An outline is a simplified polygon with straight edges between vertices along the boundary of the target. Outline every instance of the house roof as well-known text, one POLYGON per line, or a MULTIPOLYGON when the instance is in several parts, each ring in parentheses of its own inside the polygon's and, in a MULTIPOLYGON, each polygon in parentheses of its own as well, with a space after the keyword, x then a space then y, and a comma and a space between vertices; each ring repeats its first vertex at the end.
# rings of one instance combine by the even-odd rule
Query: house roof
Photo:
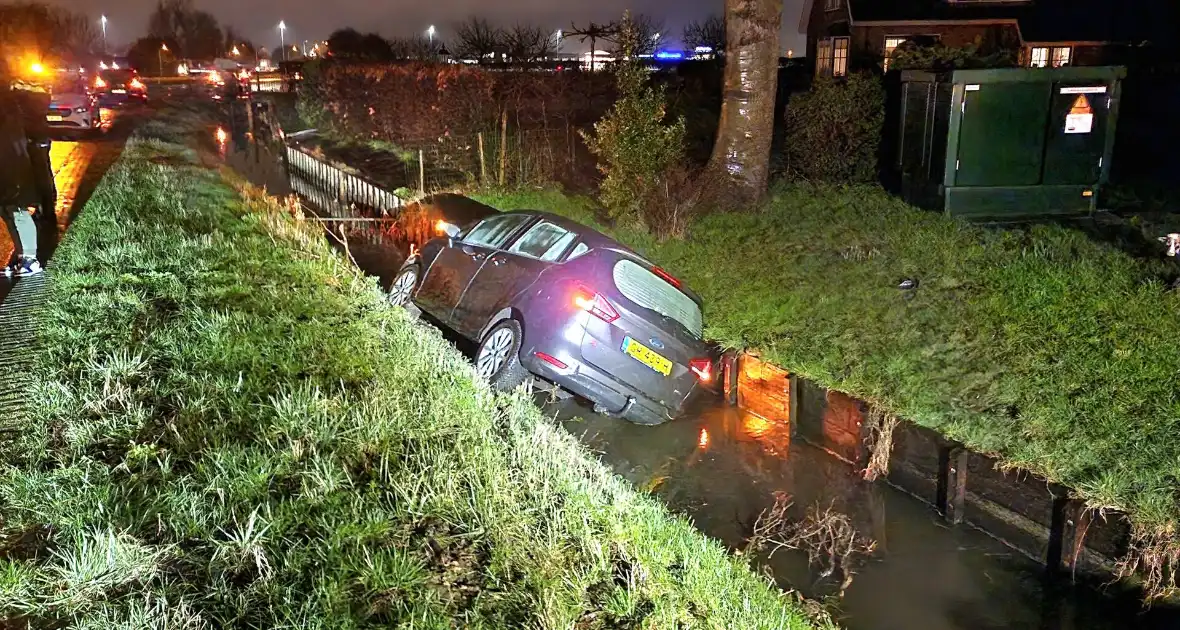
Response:
MULTIPOLYGON (((1173 0, 1137 0, 1135 10, 1129 10, 1118 0, 1026 0, 986 2, 955 2, 951 0, 846 0, 853 25, 876 22, 974 22, 1017 23, 1024 42, 1103 42, 1136 43, 1146 41, 1165 42, 1171 39, 1170 31, 1180 20, 1180 11, 1173 0)), ((814 0, 807 0, 800 20, 800 32, 806 32, 814 0)))

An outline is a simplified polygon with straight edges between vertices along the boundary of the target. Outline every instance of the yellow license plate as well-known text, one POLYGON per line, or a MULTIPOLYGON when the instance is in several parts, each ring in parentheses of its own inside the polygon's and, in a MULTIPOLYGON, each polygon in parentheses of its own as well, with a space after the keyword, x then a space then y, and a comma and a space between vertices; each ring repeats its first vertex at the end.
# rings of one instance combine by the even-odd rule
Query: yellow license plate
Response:
POLYGON ((55 115, 47 115, 46 120, 49 122, 61 122, 65 119, 61 116, 55 115))
POLYGON ((642 344, 629 337, 625 337, 622 348, 623 352, 659 373, 665 376, 670 375, 673 363, 668 359, 659 354, 642 344))

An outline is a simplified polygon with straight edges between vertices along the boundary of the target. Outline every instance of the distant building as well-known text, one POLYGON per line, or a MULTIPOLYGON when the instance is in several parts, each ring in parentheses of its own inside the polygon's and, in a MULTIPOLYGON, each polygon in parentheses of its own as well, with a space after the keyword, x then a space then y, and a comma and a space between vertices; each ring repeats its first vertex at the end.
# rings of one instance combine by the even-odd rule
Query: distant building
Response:
POLYGON ((800 19, 799 32, 807 35, 807 57, 813 60, 815 75, 842 76, 852 70, 878 67, 887 70, 891 53, 908 42, 920 45, 937 42, 950 47, 977 46, 982 54, 1011 51, 1024 67, 1055 67, 1069 65, 1101 65, 1125 63, 1130 51, 1146 42, 1169 43, 1166 27, 1173 24, 1174 0, 1137 0, 1133 6, 1119 0, 807 0, 800 19))

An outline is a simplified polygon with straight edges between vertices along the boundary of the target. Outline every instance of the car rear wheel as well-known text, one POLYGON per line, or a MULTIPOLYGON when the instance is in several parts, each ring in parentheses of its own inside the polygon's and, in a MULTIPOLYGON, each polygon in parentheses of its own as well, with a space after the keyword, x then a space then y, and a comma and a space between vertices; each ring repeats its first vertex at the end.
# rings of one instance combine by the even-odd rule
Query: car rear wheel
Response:
POLYGON ((388 300, 391 305, 406 307, 410 302, 410 298, 413 291, 418 282, 419 276, 419 268, 417 264, 411 264, 402 268, 395 277, 391 287, 388 300))
POLYGON ((480 343, 476 358, 476 369, 478 374, 489 382, 495 390, 506 391, 517 388, 529 375, 519 359, 522 331, 520 324, 514 320, 505 320, 491 329, 480 343))

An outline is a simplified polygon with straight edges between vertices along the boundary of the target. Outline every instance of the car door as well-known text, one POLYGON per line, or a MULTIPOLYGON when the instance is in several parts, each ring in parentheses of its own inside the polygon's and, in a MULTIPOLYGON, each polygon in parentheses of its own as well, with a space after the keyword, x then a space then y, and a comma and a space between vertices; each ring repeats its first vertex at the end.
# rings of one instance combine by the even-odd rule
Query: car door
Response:
POLYGON ((496 251, 492 252, 467 289, 453 315, 453 327, 464 335, 475 338, 493 315, 510 305, 519 294, 533 284, 543 271, 557 261, 577 238, 576 234, 546 219, 541 219, 532 225, 521 235, 496 251))
POLYGON ((415 304, 424 311, 446 324, 451 326, 451 315, 471 281, 485 262, 487 255, 508 241, 523 225, 534 217, 526 214, 504 214, 490 217, 480 222, 458 239, 453 239, 443 247, 424 274, 414 298, 415 304))

